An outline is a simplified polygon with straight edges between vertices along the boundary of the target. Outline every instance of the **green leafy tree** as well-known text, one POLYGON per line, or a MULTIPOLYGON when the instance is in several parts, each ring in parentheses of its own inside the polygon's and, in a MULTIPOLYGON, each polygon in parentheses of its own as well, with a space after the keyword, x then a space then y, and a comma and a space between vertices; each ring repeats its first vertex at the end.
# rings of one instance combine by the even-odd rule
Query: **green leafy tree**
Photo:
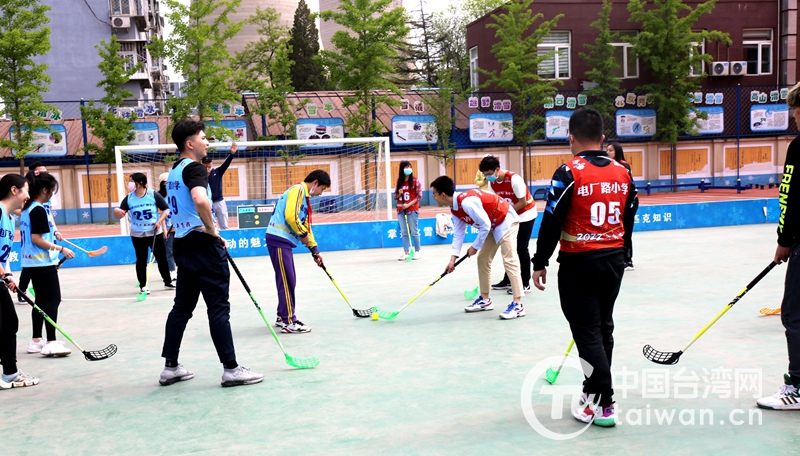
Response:
POLYGON ((99 45, 95 46, 101 59, 98 66, 104 78, 96 84, 105 92, 98 105, 94 100, 90 100, 87 106, 81 106, 81 113, 92 133, 99 140, 101 144, 87 143, 86 150, 94 153, 94 162, 107 164, 107 188, 108 216, 109 224, 112 220, 112 165, 115 161, 115 147, 129 144, 136 137, 133 128, 133 123, 136 119, 136 115, 132 114, 129 118, 118 116, 110 108, 120 107, 126 99, 131 97, 135 94, 121 87, 129 81, 131 76, 140 70, 142 63, 125 70, 126 60, 119 55, 120 45, 115 35, 111 35, 111 42, 101 41, 99 45))
POLYGON ((452 130, 459 114, 451 108, 467 98, 467 92, 459 92, 460 88, 456 72, 446 70, 439 73, 439 88, 423 91, 421 99, 425 103, 427 112, 436 119, 434 124, 428 126, 427 135, 436 135, 436 143, 428 146, 430 153, 447 169, 456 155, 457 149, 456 145, 452 138, 452 130))
POLYGON ((493 22, 486 26, 495 30, 498 41, 492 48, 492 53, 500 64, 502 68, 500 72, 481 70, 489 78, 483 87, 495 87, 504 90, 512 101, 512 113, 514 117, 513 131, 515 140, 526 147, 544 131, 536 126, 543 124, 544 118, 535 109, 541 106, 556 93, 556 84, 562 84, 558 79, 549 80, 539 74, 538 68, 543 61, 553 58, 554 52, 539 54, 538 46, 557 24, 563 13, 548 21, 543 21, 535 28, 535 24, 543 17, 542 13, 533 14, 532 9, 533 0, 521 0, 506 3, 504 11, 492 15, 493 22))
POLYGON ((596 30, 597 34, 594 44, 586 43, 584 46, 588 53, 578 53, 590 69, 586 73, 587 79, 595 84, 587 92, 590 102, 589 107, 596 109, 606 119, 606 125, 613 125, 616 108, 614 103, 615 97, 621 93, 621 80, 616 76, 619 66, 615 58, 615 48, 610 43, 619 41, 617 35, 610 31, 609 20, 613 4, 608 0, 604 0, 598 19, 591 24, 592 28, 596 30))
POLYGON ((642 31, 634 39, 634 50, 651 72, 654 82, 641 88, 652 95, 657 116, 655 139, 660 140, 661 144, 670 144, 671 173, 673 183, 677 184, 677 139, 685 133, 697 133, 697 120, 689 115, 690 111, 698 118, 706 119, 707 115, 697 109, 688 94, 701 89, 700 78, 691 76, 693 68, 700 68, 704 62, 710 64, 712 56, 700 52, 697 44, 710 41, 720 41, 727 44, 732 43, 728 34, 710 30, 695 30, 695 24, 702 15, 711 14, 717 0, 710 0, 699 4, 693 9, 681 0, 632 0, 628 5, 631 22, 637 23, 642 31))
MULTIPOLYGON (((228 102, 233 103, 239 102, 241 98, 231 87, 233 71, 229 63, 232 58, 225 44, 238 34, 242 27, 241 23, 231 21, 228 16, 240 6, 242 0, 192 0, 189 6, 175 0, 163 0, 170 9, 167 19, 174 27, 172 35, 166 39, 155 38, 149 48, 155 56, 168 59, 178 73, 184 77, 183 98, 173 98, 168 101, 168 108, 172 110, 171 118, 173 123, 187 117, 196 109, 198 118, 203 120, 209 117, 218 122, 222 116, 217 110, 212 108, 228 102)), ((229 131, 223 128, 207 127, 206 134, 217 138, 230 137, 229 131)))
POLYGON ((317 57, 320 50, 318 29, 305 0, 300 0, 295 13, 293 25, 290 33, 291 37, 289 43, 291 50, 289 57, 295 63, 291 70, 291 80, 296 92, 326 90, 327 82, 324 69, 317 57))
MULTIPOLYGON (((339 90, 352 90, 353 94, 343 97, 344 108, 351 108, 345 117, 345 123, 351 136, 368 137, 378 130, 379 125, 372 115, 372 109, 379 109, 384 105, 397 106, 400 102, 390 94, 399 94, 398 87, 386 77, 395 72, 389 60, 396 57, 398 48, 409 32, 405 10, 401 7, 389 9, 391 0, 340 0, 340 11, 322 11, 319 16, 324 20, 331 20, 347 29, 338 31, 332 36, 333 51, 320 51, 321 58, 330 75, 331 81, 339 90)), ((366 210, 371 210, 371 156, 374 152, 369 147, 365 153, 365 166, 366 210)))
POLYGON ((47 54, 51 48, 50 37, 49 19, 46 14, 51 8, 34 0, 4 0, 0 5, 0 116, 8 116, 13 124, 11 139, 0 138, 0 147, 13 149, 15 158, 20 161, 20 175, 25 173, 24 158, 27 153, 37 149, 32 143, 35 128, 49 128, 40 115, 55 109, 44 102, 43 93, 50 89, 46 86, 52 81, 46 73, 47 65, 35 63, 35 57, 47 54))
POLYGON ((256 90, 257 81, 264 79, 270 80, 274 77, 273 70, 276 59, 276 54, 281 46, 285 47, 288 39, 289 28, 281 24, 280 15, 274 8, 262 8, 257 5, 255 14, 247 19, 247 23, 255 25, 260 38, 256 41, 248 43, 243 51, 237 53, 232 61, 233 73, 233 88, 240 91, 256 90))

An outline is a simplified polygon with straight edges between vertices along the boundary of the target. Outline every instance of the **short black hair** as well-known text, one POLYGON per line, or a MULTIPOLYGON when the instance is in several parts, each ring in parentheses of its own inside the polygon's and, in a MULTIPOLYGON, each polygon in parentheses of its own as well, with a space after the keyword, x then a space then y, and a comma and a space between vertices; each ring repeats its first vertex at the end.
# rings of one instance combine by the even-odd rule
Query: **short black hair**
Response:
POLYGON ((188 138, 197 134, 205 129, 205 126, 203 122, 190 119, 184 119, 175 124, 171 134, 173 142, 177 145, 179 152, 183 152, 188 138))
POLYGON ((305 183, 309 183, 316 180, 320 186, 331 187, 331 179, 329 175, 325 170, 317 169, 308 174, 304 180, 305 183))
POLYGON ((585 142, 600 142, 602 139, 604 128, 602 117, 598 111, 594 109, 585 107, 580 107, 573 112, 569 121, 569 133, 575 137, 578 141, 585 142))
POLYGON ((455 191, 455 182, 447 175, 438 177, 432 182, 431 181, 430 187, 440 193, 443 193, 448 196, 453 196, 455 191))
POLYGON ((481 161, 479 165, 479 170, 484 173, 489 171, 493 171, 499 168, 500 164, 499 159, 491 155, 486 155, 481 161))
POLYGON ((35 168, 42 167, 46 167, 46 166, 43 162, 39 161, 37 161, 28 166, 29 171, 33 171, 37 169, 35 168))
POLYGON ((144 173, 138 172, 137 172, 130 175, 130 180, 146 188, 147 186, 147 177, 144 173))

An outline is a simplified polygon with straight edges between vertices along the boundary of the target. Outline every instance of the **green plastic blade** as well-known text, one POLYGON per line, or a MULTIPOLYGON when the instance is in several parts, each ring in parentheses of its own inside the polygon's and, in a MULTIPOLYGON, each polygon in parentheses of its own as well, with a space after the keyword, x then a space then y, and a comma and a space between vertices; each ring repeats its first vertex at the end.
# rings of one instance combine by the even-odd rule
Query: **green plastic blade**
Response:
POLYGON ((399 313, 400 312, 390 312, 384 311, 377 307, 374 307, 370 310, 374 313, 377 313, 380 319, 387 320, 392 320, 396 318, 399 313))
POLYGON ((410 249, 409 254, 406 258, 405 262, 410 262, 413 260, 415 253, 414 248, 410 249))
POLYGON ((144 301, 146 298, 146 292, 140 292, 142 293, 137 293, 136 298, 138 302, 144 301))
POLYGON ((555 370, 554 371, 552 367, 549 367, 546 372, 546 373, 545 377, 549 384, 554 384, 556 381, 560 372, 555 370))
POLYGON ((469 300, 471 300, 475 298, 479 293, 479 286, 477 286, 472 290, 470 290, 464 291, 464 297, 469 300))
POLYGON ((314 368, 319 365, 319 359, 315 357, 307 358, 301 358, 293 357, 288 354, 285 354, 287 364, 293 367, 300 369, 309 369, 314 368))
POLYGON ((34 287, 29 287, 28 292, 31 296, 35 298, 35 292, 33 288, 34 287))

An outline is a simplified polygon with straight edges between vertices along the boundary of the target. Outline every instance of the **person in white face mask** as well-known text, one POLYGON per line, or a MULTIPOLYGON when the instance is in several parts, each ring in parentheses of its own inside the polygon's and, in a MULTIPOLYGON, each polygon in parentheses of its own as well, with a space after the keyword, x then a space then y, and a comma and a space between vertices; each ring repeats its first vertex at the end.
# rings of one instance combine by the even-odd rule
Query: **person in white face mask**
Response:
POLYGON ((142 173, 133 173, 128 183, 129 194, 122 200, 120 207, 114 209, 114 214, 118 219, 129 215, 131 238, 136 257, 136 273, 140 291, 144 293, 150 293, 147 277, 147 269, 150 250, 152 247, 158 266, 159 272, 167 289, 175 289, 169 270, 162 228, 165 220, 170 210, 165 200, 159 193, 147 188, 147 176, 142 173))

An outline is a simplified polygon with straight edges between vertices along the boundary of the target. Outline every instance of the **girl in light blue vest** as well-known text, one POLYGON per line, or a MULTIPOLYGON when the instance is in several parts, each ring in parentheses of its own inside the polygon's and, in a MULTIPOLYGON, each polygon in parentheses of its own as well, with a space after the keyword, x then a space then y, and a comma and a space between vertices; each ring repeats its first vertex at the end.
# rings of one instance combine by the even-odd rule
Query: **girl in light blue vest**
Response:
POLYGON ((163 229, 164 222, 169 212, 169 207, 163 197, 153 190, 147 188, 147 176, 142 173, 133 173, 128 184, 129 193, 122 201, 119 208, 114 208, 114 215, 118 218, 129 216, 131 238, 136 257, 136 274, 141 292, 150 294, 147 275, 148 261, 151 247, 157 263, 159 272, 167 289, 174 289, 167 261, 163 229))
POLYGON ((9 291, 16 291, 16 286, 12 274, 4 269, 12 249, 15 227, 15 222, 10 213, 20 210, 29 198, 28 191, 28 184, 24 177, 12 173, 4 176, 0 181, 0 275, 5 283, 5 287, 0 288, 0 364, 2 364, 2 377, 0 377, 0 389, 8 389, 18 387, 33 386, 39 384, 39 379, 18 369, 16 363, 16 337, 19 321, 9 291))
MULTIPOLYGON (((26 176, 30 190, 30 197, 20 217, 21 264, 30 275, 35 295, 35 303, 56 323, 61 299, 60 285, 57 269, 60 253, 69 259, 74 257, 74 253, 66 247, 55 244, 55 233, 43 204, 51 198, 58 190, 58 183, 53 176, 46 172, 30 171, 26 176)), ((69 355, 72 351, 56 339, 56 329, 50 325, 46 325, 46 342, 42 337, 43 317, 36 311, 32 310, 33 335, 28 347, 28 353, 39 353, 48 357, 60 357, 69 355)))

